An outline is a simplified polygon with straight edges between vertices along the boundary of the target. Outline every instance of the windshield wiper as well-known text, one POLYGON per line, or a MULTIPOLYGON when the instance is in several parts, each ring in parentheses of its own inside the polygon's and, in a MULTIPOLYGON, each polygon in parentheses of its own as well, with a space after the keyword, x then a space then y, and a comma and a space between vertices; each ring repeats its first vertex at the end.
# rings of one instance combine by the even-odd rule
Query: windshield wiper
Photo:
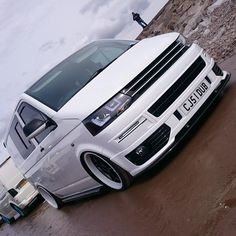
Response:
POLYGON ((90 78, 90 80, 91 80, 104 70, 106 66, 101 68, 100 68, 96 71, 94 72, 90 78))
POLYGON ((106 65, 105 66, 100 68, 96 71, 95 71, 91 77, 90 76, 90 80, 91 80, 99 74, 113 62, 118 58, 116 58, 114 59, 106 65))

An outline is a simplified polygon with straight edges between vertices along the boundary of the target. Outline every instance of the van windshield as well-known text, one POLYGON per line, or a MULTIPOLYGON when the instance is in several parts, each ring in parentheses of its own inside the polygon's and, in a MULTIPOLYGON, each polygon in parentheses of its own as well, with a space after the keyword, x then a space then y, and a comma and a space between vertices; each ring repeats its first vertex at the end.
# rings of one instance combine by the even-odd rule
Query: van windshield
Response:
POLYGON ((127 50, 133 45, 135 44, 135 41, 112 40, 110 41, 100 41, 92 43, 81 49, 77 52, 71 56, 66 59, 50 71, 29 88, 26 93, 49 107, 54 110, 57 111, 63 106, 79 91, 94 78, 98 74, 127 50))

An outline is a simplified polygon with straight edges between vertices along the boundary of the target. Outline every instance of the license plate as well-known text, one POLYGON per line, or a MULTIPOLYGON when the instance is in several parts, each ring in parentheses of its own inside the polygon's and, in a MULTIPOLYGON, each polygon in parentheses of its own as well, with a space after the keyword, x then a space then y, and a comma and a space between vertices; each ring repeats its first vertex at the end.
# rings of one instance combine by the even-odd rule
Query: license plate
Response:
POLYGON ((180 109, 185 115, 189 113, 201 99, 205 94, 210 87, 209 83, 205 80, 203 80, 194 91, 186 100, 181 106, 180 109))

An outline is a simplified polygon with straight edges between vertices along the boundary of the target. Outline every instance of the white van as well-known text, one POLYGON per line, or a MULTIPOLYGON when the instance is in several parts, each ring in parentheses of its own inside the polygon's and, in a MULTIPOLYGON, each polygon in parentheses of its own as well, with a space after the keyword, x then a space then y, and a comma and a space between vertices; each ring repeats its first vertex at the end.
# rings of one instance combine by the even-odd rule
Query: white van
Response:
POLYGON ((12 159, 8 157, 0 163, 0 180, 1 184, 0 203, 0 214, 3 220, 7 223, 11 223, 14 219, 15 215, 19 213, 21 217, 27 215, 30 205, 36 200, 39 195, 38 191, 26 180, 16 167, 12 159))
POLYGON ((131 183, 133 178, 157 163, 168 154, 191 129, 219 96, 230 79, 230 74, 222 70, 208 54, 202 48, 195 44, 187 44, 185 38, 178 33, 170 33, 139 41, 111 40, 103 40, 91 43, 63 61, 35 83, 21 96, 14 113, 4 141, 6 147, 17 166, 27 179, 36 186, 41 194, 52 206, 57 208, 64 202, 98 192, 103 185, 107 186, 115 190, 121 190, 127 188, 131 183))

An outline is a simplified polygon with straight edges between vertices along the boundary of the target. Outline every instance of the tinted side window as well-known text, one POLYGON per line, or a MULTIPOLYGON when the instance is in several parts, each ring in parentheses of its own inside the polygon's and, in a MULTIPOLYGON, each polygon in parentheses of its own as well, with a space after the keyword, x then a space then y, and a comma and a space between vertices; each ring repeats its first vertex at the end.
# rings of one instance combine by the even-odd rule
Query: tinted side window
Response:
POLYGON ((19 109, 19 112, 18 112, 21 118, 25 124, 27 124, 34 119, 38 119, 41 120, 46 121, 46 117, 43 116, 42 113, 41 113, 34 108, 25 103, 22 103, 19 109))
POLYGON ((27 140, 23 132, 23 130, 18 120, 15 116, 11 125, 10 130, 10 136, 14 143, 16 147, 20 153, 23 158, 26 159, 35 148, 35 146, 31 142, 27 140))
MULTIPOLYGON (((48 120, 47 116, 42 113, 33 107, 26 103, 22 103, 19 108, 18 111, 19 114, 25 125, 26 124, 27 124, 34 119, 38 119, 46 122, 48 120)), ((51 127, 47 127, 45 130, 35 137, 36 140, 39 144, 55 127, 53 126, 49 126, 51 127)))

